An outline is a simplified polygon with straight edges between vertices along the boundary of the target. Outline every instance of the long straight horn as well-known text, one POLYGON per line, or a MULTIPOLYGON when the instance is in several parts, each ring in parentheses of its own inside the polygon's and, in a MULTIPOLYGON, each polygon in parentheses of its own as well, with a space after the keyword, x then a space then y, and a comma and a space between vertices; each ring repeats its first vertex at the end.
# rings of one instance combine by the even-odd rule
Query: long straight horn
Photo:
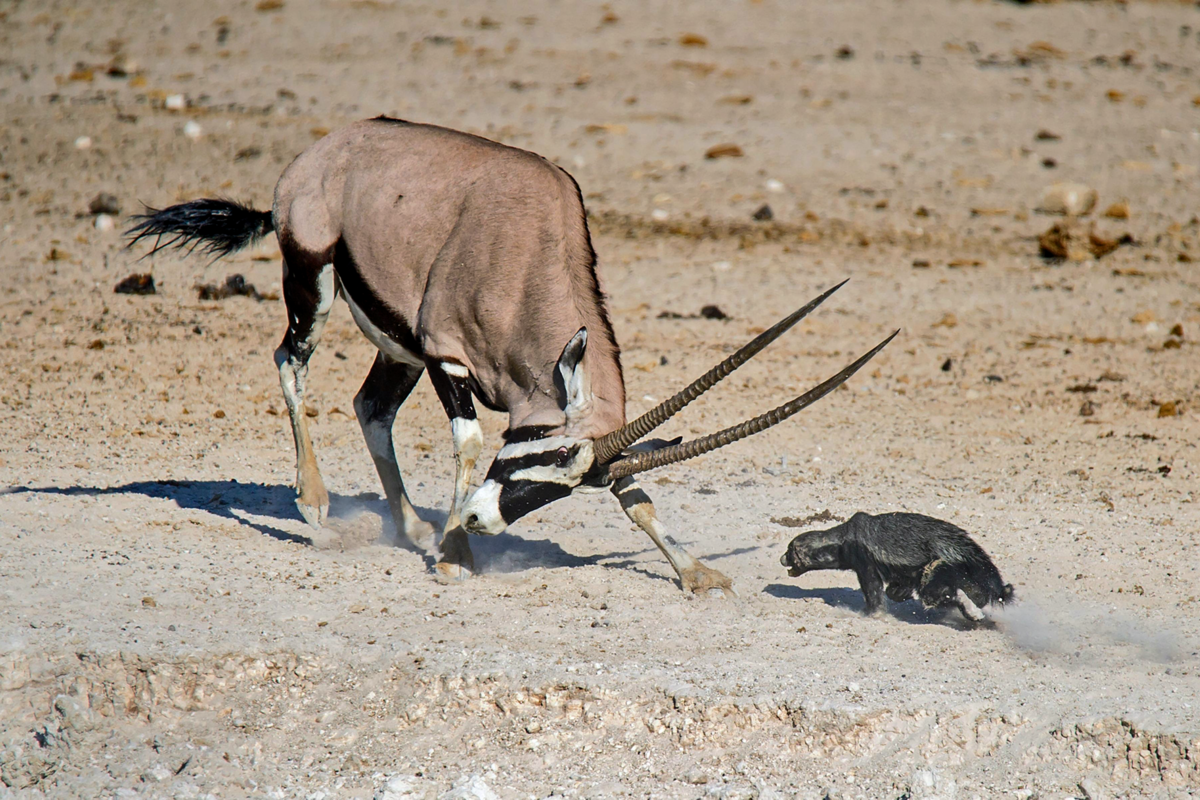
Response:
POLYGON ((596 440, 594 444, 596 464, 608 463, 618 456, 628 447, 647 435, 738 368, 802 319, 847 282, 843 280, 788 316, 784 318, 675 395, 621 428, 596 440))
POLYGON ((870 360, 898 334, 898 330, 867 353, 829 379, 789 402, 759 416, 713 434, 680 444, 663 448, 647 453, 632 455, 613 464, 608 469, 609 477, 614 480, 699 456, 777 425, 820 399, 843 383, 870 360))

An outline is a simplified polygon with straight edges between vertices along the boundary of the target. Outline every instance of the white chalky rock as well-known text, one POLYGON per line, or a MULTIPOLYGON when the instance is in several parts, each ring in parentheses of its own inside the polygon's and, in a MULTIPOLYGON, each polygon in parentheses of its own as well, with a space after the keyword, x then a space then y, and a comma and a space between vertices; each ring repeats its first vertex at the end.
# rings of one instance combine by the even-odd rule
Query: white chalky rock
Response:
POLYGON ((765 182, 765 188, 768 192, 775 193, 781 193, 785 191, 785 185, 779 181, 774 179, 770 179, 765 182))
POLYGON ((74 145, 77 149, 84 150, 89 149, 93 143, 92 137, 84 135, 77 137, 74 141, 74 145))
POLYGON ((652 211, 650 216, 653 220, 661 222, 662 221, 666 221, 669 217, 669 213, 666 209, 657 208, 652 211))
POLYGON ((94 224, 95 229, 99 231, 106 232, 111 231, 115 229, 115 221, 111 215, 102 213, 96 216, 94 224))
POLYGON ((429 788, 427 782, 413 776, 399 775, 391 778, 374 794, 374 800, 426 800, 429 796, 429 788))
POLYGON ((440 796, 437 800, 500 800, 499 796, 493 791, 479 775, 474 775, 457 780, 452 790, 440 796))
POLYGON ((187 103, 185 95, 181 94, 174 94, 166 97, 165 102, 165 109, 173 111, 180 111, 186 108, 187 103))
POLYGON ((190 120, 183 126, 183 131, 184 135, 193 140, 199 139, 203 133, 202 127, 195 120, 190 120))

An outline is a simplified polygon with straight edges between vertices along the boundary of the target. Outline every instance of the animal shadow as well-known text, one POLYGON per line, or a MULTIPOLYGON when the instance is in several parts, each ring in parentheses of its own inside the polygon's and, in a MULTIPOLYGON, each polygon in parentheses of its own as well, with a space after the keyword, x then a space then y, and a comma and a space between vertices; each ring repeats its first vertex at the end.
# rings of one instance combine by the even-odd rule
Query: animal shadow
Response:
MULTIPOLYGON (((806 599, 820 599, 828 606, 846 609, 861 614, 865 606, 865 599, 858 589, 843 587, 806 589, 795 585, 774 583, 765 587, 763 591, 774 597, 791 600, 806 599)), ((949 614, 945 609, 926 609, 919 602, 912 600, 902 603, 886 600, 889 615, 908 624, 919 625, 948 624, 953 627, 965 627, 957 623, 956 615, 949 614)))
MULTIPOLYGON (((51 495, 96 497, 122 495, 137 495, 174 502, 179 508, 204 511, 248 526, 274 539, 312 546, 314 541, 312 537, 294 533, 250 517, 298 521, 302 519, 295 507, 295 490, 290 486, 243 482, 234 480, 209 481, 201 480, 160 480, 156 481, 138 481, 110 487, 69 486, 15 487, 6 491, 10 494, 35 493, 51 495)), ((376 493, 366 492, 354 496, 330 494, 329 527, 336 532, 367 510, 388 519, 387 504, 376 493)), ((433 514, 429 510, 419 509, 428 514, 433 514)))
MULTIPOLYGON (((311 546, 329 546, 311 537, 291 532, 263 521, 263 517, 281 521, 303 521, 295 506, 295 489, 290 486, 235 481, 159 480, 133 482, 111 487, 68 486, 14 487, 2 492, 9 495, 33 493, 74 497, 93 497, 135 495, 170 501, 180 508, 203 511, 247 526, 273 539, 311 546)), ((572 554, 550 539, 527 539, 509 534, 495 536, 471 536, 471 545, 478 569, 484 573, 514 573, 538 567, 573 567, 597 564, 611 568, 635 569, 628 560, 648 552, 650 548, 585 556, 572 554)), ((343 548, 379 543, 399 546, 424 556, 431 570, 434 563, 433 557, 395 534, 387 502, 373 491, 354 495, 330 494, 330 508, 325 527, 340 537, 343 548), (369 519, 363 519, 364 512, 379 516, 382 526, 369 519)), ((440 529, 446 513, 418 506, 418 514, 440 529)))

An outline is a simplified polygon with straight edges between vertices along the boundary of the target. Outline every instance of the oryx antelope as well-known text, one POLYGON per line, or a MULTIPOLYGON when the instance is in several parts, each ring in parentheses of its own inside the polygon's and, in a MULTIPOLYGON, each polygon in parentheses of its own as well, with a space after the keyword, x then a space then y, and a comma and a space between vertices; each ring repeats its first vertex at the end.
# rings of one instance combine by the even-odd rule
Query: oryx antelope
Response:
POLYGON ((890 341, 891 336, 835 376, 780 408, 723 431, 687 443, 637 442, 800 320, 838 287, 831 289, 771 328, 681 392, 627 425, 620 353, 595 272, 596 261, 578 185, 564 170, 534 154, 445 128, 380 117, 350 125, 323 138, 299 155, 280 177, 270 213, 225 200, 201 200, 150 210, 130 232, 132 242, 155 237, 154 251, 167 246, 199 246, 219 258, 275 230, 283 259, 283 293, 288 315, 287 331, 275 355, 296 446, 298 510, 311 525, 321 525, 329 505, 307 428, 304 401, 306 370, 336 296, 343 296, 358 326, 379 352, 353 404, 399 533, 421 548, 431 544, 433 528, 418 516, 405 492, 390 433, 397 411, 426 369, 450 421, 457 469, 452 505, 443 532, 437 569, 447 579, 467 575, 474 566, 466 534, 497 534, 527 513, 577 490, 610 486, 628 517, 648 534, 676 571, 685 591, 730 590, 730 580, 696 560, 665 534, 650 500, 633 478, 638 473, 699 455, 775 425, 835 389, 890 341), (509 413, 508 431, 482 485, 468 498, 472 474, 484 445, 472 397, 491 409, 509 413))

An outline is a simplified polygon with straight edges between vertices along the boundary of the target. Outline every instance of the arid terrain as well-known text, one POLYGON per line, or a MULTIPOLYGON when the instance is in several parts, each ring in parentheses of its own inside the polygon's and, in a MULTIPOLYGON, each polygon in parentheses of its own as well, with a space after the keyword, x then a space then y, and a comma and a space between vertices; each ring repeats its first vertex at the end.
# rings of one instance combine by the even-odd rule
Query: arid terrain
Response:
MULTIPOLYGON (((1200 14, 1194 3, 735 0, 699 3, 339 0, 0 2, 0 730, 0 797, 517 798, 1174 798, 1200 795, 1200 371, 1200 14), (666 562, 607 495, 570 497, 473 546, 481 574, 452 586, 435 582, 430 558, 398 546, 351 404, 374 353, 339 302, 310 371, 311 429, 333 504, 326 528, 310 529, 295 511, 293 446, 272 356, 285 327, 275 238, 225 260, 124 249, 121 233, 143 206, 225 195, 268 209, 279 172, 326 131, 378 113, 448 125, 541 153, 570 171, 582 186, 625 370, 631 417, 667 396, 777 319, 844 277, 852 280, 807 321, 662 429, 666 436, 703 434, 792 398, 900 327, 900 337, 842 389, 771 432, 644 477, 666 526, 693 553, 735 580, 736 600, 685 597, 666 562), (962 525, 989 551, 1021 600, 981 631, 910 601, 868 619, 853 573, 821 572, 790 579, 777 560, 794 534, 858 512, 917 511, 962 525), (237 273, 267 296, 201 300, 196 287, 237 273), (113 293, 134 272, 152 272, 155 295, 113 293)), ((401 410, 393 435, 415 504, 434 523, 445 518, 454 476, 448 423, 426 380, 401 410)), ((489 460, 507 420, 482 411, 489 460)))

